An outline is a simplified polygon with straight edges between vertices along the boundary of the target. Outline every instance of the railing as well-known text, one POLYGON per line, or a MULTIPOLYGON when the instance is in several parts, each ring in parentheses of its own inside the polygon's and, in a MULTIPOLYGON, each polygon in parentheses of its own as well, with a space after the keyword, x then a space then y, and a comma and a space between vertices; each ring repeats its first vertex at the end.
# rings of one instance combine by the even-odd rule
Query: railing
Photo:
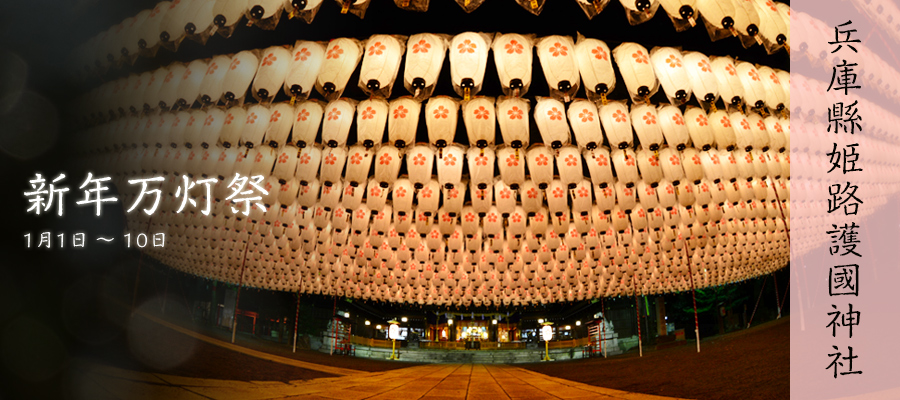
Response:
MULTIPOLYGON (((420 342, 419 348, 428 349, 462 350, 466 350, 466 342, 462 341, 458 342, 454 341, 443 341, 439 342, 420 342)), ((525 342, 502 342, 480 341, 480 350, 504 350, 525 349, 525 342)))
POLYGON ((556 349, 571 348, 582 347, 590 345, 590 338, 588 337, 583 338, 568 340, 552 341, 548 344, 550 349, 556 349))
POLYGON ((388 340, 375 339, 369 338, 365 338, 353 335, 352 335, 350 340, 353 344, 366 346, 370 347, 381 348, 385 348, 389 349, 392 348, 392 341, 388 340))
MULTIPOLYGON (((441 341, 439 342, 419 342, 419 349, 463 350, 466 350, 466 341, 441 341)), ((480 350, 521 350, 526 348, 526 342, 502 342, 480 341, 480 350)), ((350 340, 352 344, 378 348, 385 348, 390 349, 392 346, 392 341, 388 340, 366 338, 352 335, 350 340)), ((549 344, 549 349, 555 349, 576 348, 590 345, 590 339, 586 337, 572 340, 551 341, 549 344)), ((400 346, 399 341, 396 345, 400 346)))

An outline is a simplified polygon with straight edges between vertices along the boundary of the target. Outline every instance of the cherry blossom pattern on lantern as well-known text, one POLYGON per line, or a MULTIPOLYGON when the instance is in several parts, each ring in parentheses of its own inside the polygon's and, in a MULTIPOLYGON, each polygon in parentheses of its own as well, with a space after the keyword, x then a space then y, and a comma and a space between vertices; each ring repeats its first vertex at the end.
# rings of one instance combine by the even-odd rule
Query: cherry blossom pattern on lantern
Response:
POLYGON ((308 49, 304 47, 299 50, 298 51, 295 55, 294 61, 305 61, 311 56, 311 52, 308 49))
POLYGON ((522 54, 524 49, 524 46, 520 43, 517 40, 513 39, 504 46, 507 53, 510 54, 522 54))
POLYGON ((328 51, 326 55, 326 59, 338 59, 343 52, 343 50, 337 45, 328 50, 328 51))
POLYGON ((748 71, 748 76, 754 81, 760 81, 759 76, 757 71, 753 69, 752 69, 748 71))
POLYGON ((336 120, 340 119, 341 111, 336 108, 333 108, 328 114, 328 118, 326 118, 330 121, 332 120, 336 120))
POLYGON ((393 118, 396 119, 401 119, 405 118, 409 110, 407 110, 403 105, 399 105, 393 112, 393 118))
POLYGON ((697 116, 697 117, 695 120, 699 126, 706 126, 708 125, 708 121, 707 117, 701 114, 697 116))
POLYGON ((671 54, 666 58, 665 62, 670 66, 668 67, 673 68, 682 67, 682 63, 680 59, 676 58, 674 54, 671 54))
POLYGON ((558 42, 555 42, 548 50, 549 50, 549 52, 553 57, 566 56, 568 51, 567 47, 562 44, 558 42))
POLYGON ((551 109, 547 111, 547 115, 549 116, 550 120, 562 120, 563 116, 563 115, 562 111, 558 110, 557 107, 552 107, 551 109))
POLYGON ((443 105, 439 105, 434 111, 433 109, 433 115, 435 119, 444 119, 448 118, 449 114, 449 109, 445 108, 443 105))
POLYGON ((638 63, 649 64, 649 60, 646 54, 643 53, 643 51, 639 50, 631 55, 633 57, 635 62, 638 63))
POLYGON ((413 53, 428 53, 428 52, 431 47, 431 46, 426 40, 422 39, 420 41, 414 44, 413 45, 413 53))
POLYGON ((487 120, 489 118, 490 114, 489 110, 487 109, 483 106, 480 106, 472 112, 475 114, 476 119, 483 119, 487 120))
POLYGON ((523 118, 524 112, 523 110, 518 108, 517 106, 513 106, 507 113, 510 119, 512 120, 516 120, 516 119, 520 120, 523 118))
POLYGON ((589 122, 593 121, 593 113, 587 109, 583 109, 578 115, 582 122, 589 122))
POLYGON ((477 48, 476 44, 469 39, 466 39, 456 47, 458 48, 460 54, 471 53, 475 53, 476 48, 477 48))
POLYGON ((269 53, 264 59, 262 65, 265 66, 271 66, 276 60, 277 62, 277 57, 272 53, 269 53))
POLYGON ((386 46, 380 42, 376 42, 369 48, 368 55, 371 56, 378 55, 382 55, 385 50, 386 50, 386 46))
POLYGON ((366 109, 362 111, 361 116, 363 120, 366 120, 373 119, 376 113, 376 110, 371 107, 367 107, 366 109))
POLYGON ((444 157, 443 157, 445 165, 446 166, 455 166, 456 161, 458 160, 456 158, 453 154, 449 154, 444 157))

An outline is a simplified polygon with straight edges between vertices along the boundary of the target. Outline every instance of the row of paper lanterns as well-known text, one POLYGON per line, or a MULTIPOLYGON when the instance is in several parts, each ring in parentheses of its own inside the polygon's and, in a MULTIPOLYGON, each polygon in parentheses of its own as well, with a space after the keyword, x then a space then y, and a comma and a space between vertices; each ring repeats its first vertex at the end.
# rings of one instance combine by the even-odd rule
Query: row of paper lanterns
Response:
POLYGON ((493 45, 494 58, 504 95, 518 97, 528 92, 532 79, 532 46, 536 48, 552 98, 569 103, 583 83, 590 99, 599 100, 616 87, 616 75, 612 65, 614 58, 633 102, 643 102, 662 87, 672 104, 683 106, 695 95, 700 104, 707 106, 721 97, 726 105, 746 104, 750 107, 782 110, 790 103, 790 74, 786 72, 725 57, 709 57, 699 52, 683 52, 671 47, 658 47, 649 51, 638 43, 623 43, 611 51, 603 41, 580 37, 576 45, 569 36, 552 35, 534 41, 531 36, 516 34, 489 35, 467 31, 449 40, 441 35, 425 33, 406 38, 387 35, 374 35, 363 42, 350 38, 335 39, 326 44, 300 40, 292 49, 279 46, 175 64, 108 82, 74 102, 75 117, 87 124, 129 114, 141 115, 144 111, 192 108, 196 101, 203 107, 215 104, 240 105, 248 91, 258 102, 269 103, 282 91, 295 98, 306 98, 314 88, 329 101, 341 97, 359 64, 359 87, 369 96, 389 98, 405 51, 404 85, 417 101, 430 96, 437 82, 448 47, 453 88, 465 100, 477 95, 482 87, 489 50, 493 45))
MULTIPOLYGON (((134 62, 138 56, 154 57, 160 46, 176 52, 183 39, 190 39, 204 44, 216 32, 228 38, 243 17, 263 29, 275 29, 283 12, 287 12, 290 18, 299 17, 311 23, 323 0, 302 1, 262 0, 177 0, 160 2, 154 8, 145 10, 100 33, 75 49, 72 62, 77 71, 103 71, 111 66, 134 62)), ((790 8, 786 4, 767 0, 620 0, 630 23, 637 24, 652 19, 661 4, 678 31, 694 27, 701 19, 712 40, 735 36, 739 37, 745 47, 760 44, 771 54, 785 47, 790 48, 790 8)), ((592 17, 601 11, 610 0, 576 0, 587 15, 592 17)), ((360 0, 353 2, 338 0, 344 12, 352 12, 362 17, 370 1, 360 0)), ((428 0, 395 0, 400 7, 426 11, 428 0)), ((516 0, 531 12, 539 13, 545 0, 516 0)), ((467 11, 473 11, 484 0, 456 0, 467 11)))

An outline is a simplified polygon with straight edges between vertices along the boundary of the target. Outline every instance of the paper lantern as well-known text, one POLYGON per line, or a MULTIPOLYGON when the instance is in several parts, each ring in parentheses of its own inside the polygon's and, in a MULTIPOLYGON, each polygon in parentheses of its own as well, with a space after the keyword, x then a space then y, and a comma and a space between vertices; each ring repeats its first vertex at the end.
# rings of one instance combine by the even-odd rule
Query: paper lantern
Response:
POLYGON ((447 40, 438 35, 427 33, 422 33, 410 36, 407 43, 405 68, 403 73, 405 87, 416 99, 421 100, 430 97, 441 71, 447 49, 447 40))
POLYGON ((663 177, 663 173, 659 157, 654 152, 641 148, 636 152, 635 156, 640 174, 642 179, 638 184, 644 183, 654 188, 663 177))
POLYGON ((425 117, 430 143, 439 149, 442 149, 453 143, 456 131, 459 105, 454 99, 444 96, 439 96, 428 100, 425 107, 425 117))
POLYGON ((480 91, 484 76, 491 40, 488 35, 474 32, 465 32, 454 36, 449 45, 450 53, 449 57, 451 69, 451 79, 454 89, 458 95, 462 96, 464 100, 469 100, 480 91))
POLYGON ((575 55, 575 45, 570 36, 551 35, 538 40, 535 47, 547 82, 550 88, 550 94, 553 98, 565 102, 569 102, 577 91, 579 87, 580 77, 575 55))
MULTIPOLYGON (((437 212, 438 207, 440 200, 440 186, 437 181, 431 179, 423 188, 418 190, 416 194, 417 207, 416 211, 421 211, 426 217, 432 215, 437 212)), ((421 219, 417 216, 417 222, 421 219)))
POLYGON ((503 93, 508 96, 516 98, 527 93, 531 83, 532 67, 532 50, 533 46, 532 37, 513 33, 496 36, 492 44, 494 58, 503 93))
POLYGON ((767 51, 771 54, 783 46, 789 45, 788 36, 790 31, 777 9, 772 9, 772 7, 764 1, 756 0, 752 0, 755 6, 760 19, 759 33, 762 38, 767 51))
POLYGON ((240 103, 243 99, 255 75, 260 62, 256 54, 251 51, 241 51, 233 56, 223 81, 223 98, 227 104, 236 102, 240 103))
POLYGON ((369 182, 366 193, 366 204, 374 215, 380 216, 383 212, 387 212, 391 209, 386 206, 387 195, 390 194, 390 188, 384 188, 374 179, 369 182))
POLYGON ((639 177, 635 153, 630 149, 627 148, 623 150, 614 150, 611 154, 611 158, 616 174, 617 180, 631 188, 640 178, 639 177))
POLYGON ((732 58, 727 56, 710 57, 710 65, 717 80, 717 86, 724 102, 735 106, 740 105, 744 97, 744 87, 740 77, 738 77, 737 71, 732 58))
POLYGON ((724 110, 718 110, 709 114, 708 120, 712 127, 713 132, 718 149, 731 151, 738 146, 737 140, 737 136, 730 117, 724 110))
MULTIPOLYGON (((735 10, 734 19, 735 22, 734 27, 737 32, 744 36, 752 38, 750 43, 757 43, 753 41, 759 33, 760 18, 752 1, 750 2, 733 2, 735 10)), ((747 42, 745 41, 745 47, 747 47, 747 42)))
POLYGON ((372 150, 367 149, 363 146, 357 145, 349 148, 347 159, 346 170, 344 177, 352 187, 357 187, 360 183, 364 183, 368 179, 368 175, 372 165, 373 160, 377 160, 376 153, 372 150))
POLYGON ((684 61, 681 54, 677 49, 670 47, 655 47, 650 52, 650 58, 655 74, 671 103, 679 105, 685 104, 691 97, 692 93, 688 74, 684 66, 684 61))
POLYGON ((464 200, 466 196, 466 189, 467 185, 463 182, 450 188, 446 187, 442 188, 443 200, 443 209, 454 217, 460 213, 462 209, 464 200))
POLYGON ((273 46, 263 50, 257 72, 252 84, 252 94, 258 101, 265 102, 271 101, 278 92, 283 86, 288 72, 291 65, 291 51, 281 46, 273 46))
POLYGON ((305 147, 300 150, 295 176, 300 183, 300 184, 305 186, 307 182, 311 182, 317 180, 318 166, 320 165, 322 158, 322 151, 316 147, 305 147))
POLYGON ((653 68, 650 63, 649 52, 642 46, 636 43, 630 42, 625 42, 613 49, 613 54, 631 98, 635 102, 643 102, 658 91, 659 84, 655 75, 653 68))
POLYGON ((375 165, 374 179, 382 188, 387 189, 397 178, 401 164, 402 157, 399 151, 396 147, 386 145, 379 148, 375 155, 374 161, 375 165))
POLYGON ((350 128, 353 122, 353 117, 355 109, 355 103, 351 100, 340 99, 328 103, 324 108, 324 119, 322 123, 322 143, 329 147, 334 148, 345 145, 350 128))
POLYGON ((309 145, 315 144, 315 140, 324 116, 324 110, 321 104, 316 101, 304 101, 297 106, 293 125, 292 138, 297 147, 302 149, 309 145))
POLYGON ((597 108, 592 102, 584 100, 574 100, 568 110, 568 117, 577 142, 580 147, 587 150, 591 150, 595 149, 602 144, 603 135, 597 108))
POLYGON ((440 185, 447 187, 452 187, 459 184, 462 179, 462 171, 465 160, 464 155, 465 150, 462 146, 454 145, 449 147, 443 152, 443 156, 436 159, 437 167, 437 175, 440 185))
POLYGON ((356 117, 357 131, 357 140, 360 142, 368 149, 381 144, 383 138, 388 117, 388 103, 380 99, 370 99, 360 102, 357 106, 358 112, 356 117))
POLYGON ((396 37, 388 35, 378 34, 371 36, 364 44, 365 54, 363 58, 360 72, 359 85, 360 89, 369 96, 390 97, 392 86, 399 70, 399 65, 405 49, 404 44, 396 37))
POLYGON ((696 107, 687 107, 684 113, 684 120, 687 127, 689 136, 695 147, 704 151, 710 150, 715 143, 715 137, 712 128, 709 123, 709 118, 702 108, 696 107))
POLYGON ((549 147, 541 145, 534 145, 527 151, 526 158, 531 179, 538 188, 542 190, 547 188, 550 182, 553 178, 553 156, 549 147))
POLYGON ((600 147, 593 150, 585 150, 583 154, 584 160, 589 170, 591 181, 594 185, 599 185, 604 188, 613 178, 612 165, 609 153, 604 147, 600 147))
POLYGON ((535 121, 541 134, 542 140, 553 149, 557 150, 570 143, 570 132, 565 113, 565 107, 562 102, 551 98, 539 98, 534 113, 535 121))
MULTIPOLYGON (((182 64, 175 63, 167 67, 168 72, 158 93, 159 103, 160 108, 165 109, 172 109, 176 107, 178 98, 178 88, 184 78, 187 67, 182 64)), ((138 86, 140 77, 137 75, 133 75, 128 78, 127 87, 133 87, 138 86)), ((121 100, 131 101, 138 100, 133 94, 131 97, 124 98, 121 100)), ((250 68, 253 72, 246 72, 251 74, 255 74, 255 65, 250 68)), ((232 73, 235 79, 239 79, 238 73, 232 73)), ((249 85, 249 81, 246 83, 249 85)))
POLYGON ((684 150, 690 143, 690 138, 684 117, 679 108, 671 105, 661 105, 658 109, 659 124, 666 141, 670 147, 674 147, 678 150, 684 150))
POLYGON ((636 1, 628 0, 620 0, 620 2, 626 10, 626 14, 629 24, 636 25, 645 22, 654 16, 659 7, 659 3, 655 0, 646 1, 634 0, 636 1))
POLYGON ((742 62, 735 63, 736 72, 742 83, 744 90, 744 101, 749 105, 756 108, 761 108, 765 106, 766 94, 766 89, 762 82, 761 76, 755 66, 747 62, 742 62))
POLYGON ((652 151, 657 151, 664 140, 659 124, 659 117, 655 108, 645 104, 634 104, 631 108, 631 120, 633 124, 635 132, 642 145, 652 151))
POLYGON ((398 148, 402 149, 410 145, 415 142, 416 133, 421 105, 411 98, 402 98, 391 101, 390 106, 390 115, 388 119, 388 136, 391 143, 398 148))
POLYGON ((734 6, 732 2, 721 2, 709 0, 698 0, 696 4, 697 9, 707 25, 719 30, 731 30, 734 26, 734 6))
MULTIPOLYGON (((472 147, 467 150, 466 157, 468 164, 469 177, 473 185, 481 188, 485 188, 489 185, 493 184, 494 178, 494 174, 495 156, 494 152, 491 148, 481 149, 472 147)), ((501 164, 507 165, 518 162, 514 157, 511 161, 504 158, 501 164)), ((521 175, 524 180, 524 167, 521 175)), ((524 159, 520 161, 524 165, 524 159)))
POLYGON ((630 114, 624 102, 610 102, 599 109, 599 115, 608 141, 611 148, 623 149, 632 146, 633 138, 633 131, 631 123, 630 114))
POLYGON ((266 132, 264 142, 272 147, 278 147, 287 144, 293 123, 294 107, 286 103, 277 103, 271 107, 270 122, 266 132))
POLYGON ((322 44, 310 41, 297 41, 294 46, 292 53, 292 57, 289 61, 289 67, 284 79, 283 89, 285 94, 291 96, 292 99, 306 99, 316 83, 316 79, 320 71, 326 57, 325 48, 322 44))
POLYGON ((781 82, 774 69, 767 66, 758 66, 757 71, 761 82, 765 92, 765 102, 768 107, 773 110, 780 111, 784 110, 789 104, 787 97, 783 89, 781 82))
POLYGON ((556 157, 557 167, 559 171, 560 179, 565 186, 570 189, 572 188, 583 179, 582 168, 582 158, 577 148, 573 146, 566 146, 559 149, 556 157))
POLYGON ((496 113, 502 136, 503 142, 512 147, 518 153, 519 149, 527 148, 530 142, 529 105, 528 100, 520 98, 505 98, 497 102, 496 113))
POLYGON ((325 56, 316 79, 316 88, 319 93, 329 101, 334 101, 340 97, 357 65, 362 56, 361 44, 356 39, 348 38, 338 38, 330 41, 326 47, 325 56))
POLYGON ((677 31, 681 31, 689 28, 695 26, 698 15, 695 11, 695 0, 659 0, 659 2, 669 16, 675 26, 677 31))
POLYGON ((596 39, 586 38, 579 35, 574 51, 580 75, 584 82, 588 97, 592 99, 602 97, 614 90, 616 82, 615 75, 609 49, 605 42, 596 39))

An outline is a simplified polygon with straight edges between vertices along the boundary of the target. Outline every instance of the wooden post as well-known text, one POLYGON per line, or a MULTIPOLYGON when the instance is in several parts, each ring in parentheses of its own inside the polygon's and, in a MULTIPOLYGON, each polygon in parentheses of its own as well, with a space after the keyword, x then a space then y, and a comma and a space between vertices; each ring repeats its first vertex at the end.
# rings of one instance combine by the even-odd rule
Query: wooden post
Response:
POLYGON ((634 275, 632 274, 633 291, 633 295, 635 299, 636 311, 636 316, 637 320, 639 352, 639 356, 642 357, 642 346, 641 327, 639 301, 636 291, 637 290, 634 275))
POLYGON ((236 297, 234 310, 233 315, 232 334, 231 343, 235 343, 238 311, 239 301, 243 279, 245 269, 246 259, 248 253, 249 247, 249 238, 245 245, 245 250, 242 263, 238 289, 236 297))
POLYGON ((691 257, 688 252, 687 246, 687 242, 685 240, 684 248, 687 259, 686 261, 689 271, 690 282, 691 286, 693 307, 695 323, 695 331, 697 353, 701 352, 700 351, 700 344, 699 329, 698 316, 696 302, 696 295, 691 264, 691 257))
POLYGON ((300 304, 300 295, 298 290, 297 297, 297 302, 295 316, 294 330, 293 341, 293 348, 292 352, 296 352, 297 337, 298 325, 299 312, 300 304))

